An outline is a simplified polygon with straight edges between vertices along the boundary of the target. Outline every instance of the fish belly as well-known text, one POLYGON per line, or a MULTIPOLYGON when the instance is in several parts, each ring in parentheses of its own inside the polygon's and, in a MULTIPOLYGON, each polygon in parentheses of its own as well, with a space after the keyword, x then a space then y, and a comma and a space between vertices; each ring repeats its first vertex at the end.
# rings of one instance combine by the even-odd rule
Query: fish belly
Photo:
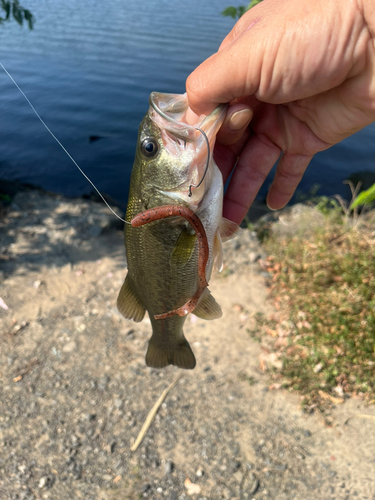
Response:
POLYGON ((187 262, 179 262, 171 258, 178 239, 185 226, 162 221, 157 221, 138 228, 127 226, 125 230, 126 251, 128 264, 128 274, 132 284, 134 294, 141 305, 148 311, 153 329, 153 333, 146 356, 146 364, 159 369, 171 363, 182 368, 191 369, 195 367, 195 359, 191 349, 183 334, 183 327, 186 317, 174 316, 165 319, 157 320, 153 316, 173 310, 181 306, 194 295, 198 286, 198 245, 196 244, 192 254, 187 262))

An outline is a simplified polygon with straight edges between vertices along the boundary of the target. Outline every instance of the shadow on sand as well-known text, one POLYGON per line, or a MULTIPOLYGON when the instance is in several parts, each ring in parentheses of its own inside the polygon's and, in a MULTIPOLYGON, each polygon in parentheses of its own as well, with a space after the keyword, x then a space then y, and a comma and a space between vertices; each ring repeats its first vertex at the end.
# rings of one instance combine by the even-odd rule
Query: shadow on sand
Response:
MULTIPOLYGON (((68 199, 56 194, 47 193, 41 190, 13 185, 16 192, 10 193, 11 203, 7 206, 0 207, 0 271, 2 280, 15 273, 22 274, 32 271, 37 272, 46 267, 60 268, 68 264, 73 266, 80 262, 92 262, 104 257, 119 257, 124 263, 124 251, 122 231, 123 223, 114 217, 109 211, 104 204, 79 198, 75 199, 68 199)), ((5 195, 5 201, 10 199, 5 195)))

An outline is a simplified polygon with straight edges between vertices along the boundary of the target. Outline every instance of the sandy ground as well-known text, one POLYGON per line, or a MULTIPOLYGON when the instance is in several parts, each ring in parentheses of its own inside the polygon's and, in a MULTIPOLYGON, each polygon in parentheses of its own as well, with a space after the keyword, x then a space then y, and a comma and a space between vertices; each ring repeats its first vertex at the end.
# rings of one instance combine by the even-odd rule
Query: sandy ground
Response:
POLYGON ((11 207, 0 219, 0 356, 0 499, 141 499, 275 499, 279 500, 348 499, 375 499, 375 422, 359 415, 375 415, 375 408, 352 398, 333 410, 331 427, 326 427, 322 414, 306 415, 301 412, 299 397, 280 390, 273 390, 269 375, 260 370, 260 356, 267 354, 267 343, 251 340, 248 331, 254 327, 255 312, 273 313, 267 300, 266 276, 256 259, 264 254, 254 234, 245 230, 240 237, 225 245, 226 267, 222 275, 214 274, 209 287, 224 311, 223 318, 209 323, 190 315, 184 331, 197 357, 197 368, 189 373, 171 367, 161 371, 146 368, 144 358, 150 331, 149 318, 138 324, 121 318, 115 307, 117 295, 126 273, 122 233, 117 223, 100 204, 82 200, 70 200, 36 191, 18 193, 11 207), (130 448, 154 402, 180 372, 183 376, 167 397, 139 449, 133 453, 130 448))

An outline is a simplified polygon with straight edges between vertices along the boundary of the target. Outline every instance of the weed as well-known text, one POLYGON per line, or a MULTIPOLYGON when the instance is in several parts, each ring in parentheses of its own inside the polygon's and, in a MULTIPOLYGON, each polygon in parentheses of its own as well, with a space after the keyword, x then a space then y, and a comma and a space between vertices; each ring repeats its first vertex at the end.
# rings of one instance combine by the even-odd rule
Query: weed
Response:
POLYGON ((10 196, 9 195, 0 193, 0 202, 3 202, 5 204, 10 204, 11 200, 12 200, 10 196))
POLYGON ((304 394, 304 407, 308 410, 322 406, 324 402, 337 403, 342 402, 347 394, 356 394, 369 400, 374 398, 375 390, 375 261, 374 256, 375 234, 371 227, 364 223, 354 225, 349 221, 347 213, 340 217, 327 217, 321 226, 294 236, 271 235, 265 243, 266 249, 270 255, 266 262, 266 270, 273 276, 272 295, 276 301, 278 310, 285 311, 280 317, 277 328, 281 328, 284 338, 277 348, 282 354, 282 367, 283 385, 304 394), (287 334, 281 326, 282 322, 290 324, 287 334))

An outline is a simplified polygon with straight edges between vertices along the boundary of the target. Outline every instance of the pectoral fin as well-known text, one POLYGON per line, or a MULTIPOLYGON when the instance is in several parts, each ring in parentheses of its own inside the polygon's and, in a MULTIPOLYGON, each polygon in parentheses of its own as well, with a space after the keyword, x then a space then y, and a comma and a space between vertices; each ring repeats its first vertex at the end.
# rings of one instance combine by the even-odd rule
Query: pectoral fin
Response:
POLYGON ((234 222, 223 217, 222 218, 219 226, 219 230, 222 241, 224 242, 229 240, 241 233, 241 229, 238 224, 234 223, 234 222))
POLYGON ((197 237, 195 233, 189 234, 188 230, 185 227, 181 232, 178 238, 174 248, 171 256, 170 261, 172 265, 181 266, 185 266, 189 261, 194 251, 196 241, 197 237))
POLYGON ((117 301, 117 307, 119 311, 124 317, 128 319, 132 319, 136 322, 141 322, 145 314, 145 310, 138 300, 135 296, 132 290, 129 275, 127 275, 123 285, 120 291, 117 301))
POLYGON ((220 305, 216 302, 215 298, 211 295, 210 291, 206 288, 198 304, 194 310, 194 314, 198 317, 202 319, 208 320, 219 319, 222 315, 222 311, 220 305))

